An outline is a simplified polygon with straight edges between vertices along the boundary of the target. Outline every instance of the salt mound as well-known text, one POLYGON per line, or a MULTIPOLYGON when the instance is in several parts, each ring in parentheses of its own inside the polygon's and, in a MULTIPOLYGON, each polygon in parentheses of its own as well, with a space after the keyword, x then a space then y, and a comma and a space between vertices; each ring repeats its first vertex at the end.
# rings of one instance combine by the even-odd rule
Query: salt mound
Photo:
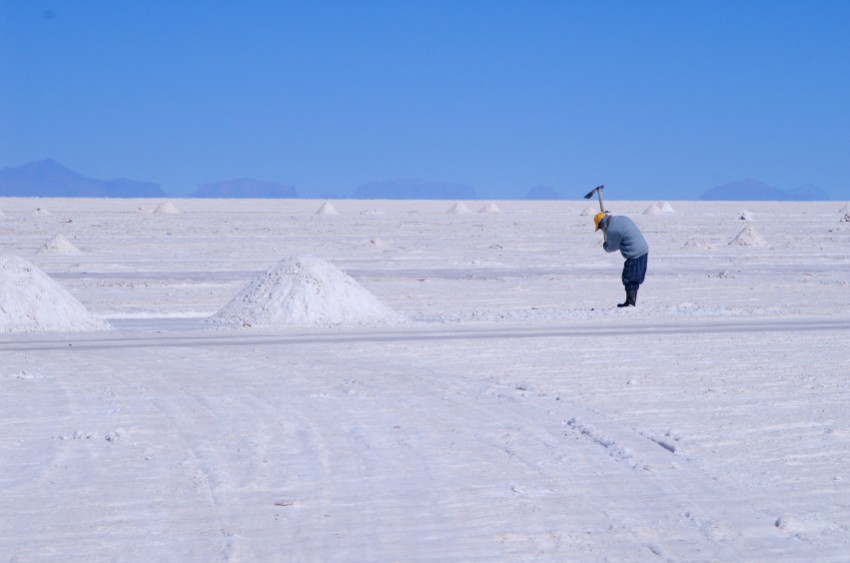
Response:
POLYGON ((850 214, 850 203, 849 203, 839 210, 839 213, 850 214))
POLYGON ((596 214, 596 210, 594 208, 590 207, 585 207, 580 214, 580 216, 593 216, 596 214))
POLYGON ((769 246, 767 242, 761 235, 752 225, 747 225, 728 245, 745 246, 749 246, 764 247, 769 246))
POLYGON ((660 205, 655 202, 648 207, 644 210, 643 215, 656 215, 663 214, 664 212, 660 205))
POLYGON ((472 212, 467 205, 463 202, 456 202, 446 213, 453 214, 469 214, 472 212))
POLYGON ((401 322, 401 316, 386 306, 349 276, 328 262, 311 256, 295 256, 283 260, 256 278, 222 309, 210 318, 210 322, 238 326, 273 326, 293 324, 323 325, 362 324, 388 324, 401 322))
POLYGON ((671 205, 667 202, 658 202, 650 205, 644 212, 645 215, 656 215, 663 214, 674 213, 675 211, 671 205))
POLYGON ((743 221, 753 221, 754 218, 752 214, 748 211, 747 210, 743 210, 738 218, 743 221))
POLYGON ((170 202, 165 202, 160 204, 155 208, 154 213, 161 214, 180 214, 179 210, 170 202))
POLYGON ((688 249, 710 249, 714 248, 714 247, 709 240, 702 238, 691 238, 684 243, 683 248, 688 249))
POLYGON ((109 329, 107 323, 92 316, 79 301, 43 272, 22 258, 15 256, 0 256, 0 332, 33 332, 50 331, 71 332, 109 329))
POLYGON ((841 220, 841 222, 843 222, 850 223, 850 212, 847 212, 841 220))
POLYGON ((338 213, 334 206, 329 202, 324 202, 321 206, 316 212, 316 214, 321 215, 337 215, 338 213))
POLYGON ((485 213, 492 214, 501 213, 501 211, 497 205, 493 202, 489 202, 482 207, 477 213, 485 213))
POLYGON ((75 245, 66 239, 63 235, 57 234, 52 239, 41 246, 37 252, 43 254, 73 255, 77 255, 83 253, 75 245))
POLYGON ((50 212, 45 209, 39 207, 33 212, 33 216, 51 216, 50 212))

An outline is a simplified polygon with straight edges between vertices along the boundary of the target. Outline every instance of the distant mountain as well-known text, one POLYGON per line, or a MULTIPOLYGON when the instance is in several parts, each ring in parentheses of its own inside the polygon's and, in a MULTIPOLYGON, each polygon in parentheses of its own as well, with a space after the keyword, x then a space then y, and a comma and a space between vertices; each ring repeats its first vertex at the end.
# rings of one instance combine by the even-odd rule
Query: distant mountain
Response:
POLYGON ((411 179, 395 179, 397 180, 376 181, 359 186, 353 195, 354 199, 412 199, 435 200, 473 200, 478 198, 474 188, 464 184, 435 182, 411 179))
POLYGON ((787 191, 786 195, 787 195, 786 199, 793 201, 821 201, 831 199, 827 190, 813 185, 804 185, 787 191))
POLYGON ((755 179, 750 178, 714 187, 708 190, 701 196, 702 200, 715 201, 719 200, 738 201, 805 201, 828 200, 829 196, 826 190, 810 185, 787 191, 774 187, 755 179))
POLYGON ((292 186, 282 183, 270 181, 262 181, 246 178, 199 185, 195 191, 188 197, 203 198, 248 198, 267 199, 272 198, 293 199, 299 197, 296 189, 292 186))
POLYGON ((778 188, 773 187, 761 181, 753 179, 746 179, 725 184, 711 188, 704 193, 701 198, 703 200, 785 200, 785 192, 778 188))
POLYGON ((532 188, 526 193, 525 199, 530 200, 560 200, 561 198, 559 194, 552 187, 541 185, 532 188))
POLYGON ((87 197, 110 198, 130 197, 141 198, 165 196, 158 184, 124 179, 101 180, 89 178, 71 170, 51 159, 29 163, 16 167, 8 167, 0 170, 0 195, 10 197, 87 197))

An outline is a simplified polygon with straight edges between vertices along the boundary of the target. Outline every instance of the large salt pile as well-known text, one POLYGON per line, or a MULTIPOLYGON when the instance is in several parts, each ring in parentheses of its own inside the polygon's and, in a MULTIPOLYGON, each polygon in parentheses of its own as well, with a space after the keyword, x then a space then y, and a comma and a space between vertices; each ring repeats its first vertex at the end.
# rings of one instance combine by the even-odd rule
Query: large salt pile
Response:
POLYGON ((52 214, 47 210, 43 208, 39 207, 33 212, 33 216, 38 217, 44 217, 49 216, 52 214))
POLYGON ((155 208, 154 213, 159 214, 178 214, 181 212, 170 202, 165 202, 160 204, 155 208))
POLYGON ((50 240, 40 247, 37 252, 41 254, 73 255, 77 255, 83 252, 61 234, 57 234, 50 240))
POLYGON ((463 202, 457 202, 446 212, 452 214, 470 214, 471 212, 470 208, 463 202))
POLYGON ((402 317, 384 304, 350 277, 331 264, 312 256, 295 256, 283 260, 255 279, 222 309, 210 318, 210 322, 235 326, 273 326, 293 324, 322 325, 339 325, 390 324, 400 322, 402 317))
POLYGON ((50 331, 69 332, 103 330, 110 328, 107 323, 92 316, 83 305, 43 272, 22 258, 15 256, 0 256, 0 332, 33 332, 50 331))
POLYGON ((580 214, 580 216, 594 216, 597 212, 598 211, 591 207, 585 207, 580 214))
POLYGON ((489 202, 483 206, 479 209, 478 213, 494 214, 501 213, 500 209, 494 202, 489 202))
POLYGON ((329 202, 324 202, 321 206, 316 212, 316 214, 321 215, 337 215, 338 213, 334 206, 329 202))
POLYGON ((764 247, 769 246, 767 242, 757 230, 751 225, 747 225, 731 242, 730 240, 729 245, 738 246, 747 246, 764 247))

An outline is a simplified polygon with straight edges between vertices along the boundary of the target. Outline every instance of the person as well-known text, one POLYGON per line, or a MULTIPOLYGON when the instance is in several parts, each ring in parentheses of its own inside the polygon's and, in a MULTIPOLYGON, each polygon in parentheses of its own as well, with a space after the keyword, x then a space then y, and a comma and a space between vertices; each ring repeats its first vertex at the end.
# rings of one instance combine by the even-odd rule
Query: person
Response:
POLYGON ((626 296, 625 302, 616 306, 621 307, 636 306, 636 300, 639 287, 644 281, 647 268, 649 247, 647 242, 638 226, 629 218, 625 216, 615 216, 605 212, 599 212, 594 218, 597 231, 602 230, 604 239, 603 247, 605 251, 610 252, 620 251, 625 260, 622 275, 622 282, 625 288, 626 296))

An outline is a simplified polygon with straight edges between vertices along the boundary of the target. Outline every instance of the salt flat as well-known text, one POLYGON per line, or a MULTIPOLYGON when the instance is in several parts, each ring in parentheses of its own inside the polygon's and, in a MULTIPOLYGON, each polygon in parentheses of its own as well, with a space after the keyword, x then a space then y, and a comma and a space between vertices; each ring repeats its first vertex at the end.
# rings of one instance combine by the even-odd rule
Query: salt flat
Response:
MULTIPOLYGON (((323 201, 0 199, 0 256, 16 256, 46 274, 110 329, 33 331, 7 319, 0 336, 0 559, 4 561, 447 561, 846 560, 850 551, 850 256, 850 228, 842 202, 795 203, 733 202, 606 202, 611 212, 628 214, 641 226, 650 244, 649 272, 635 309, 619 310, 621 257, 605 253, 583 202, 465 202, 466 214, 447 201, 332 201, 336 214, 318 213, 323 201), (336 266, 405 321, 327 325, 302 321, 262 327, 207 322, 264 272, 291 256, 313 256, 336 266)), ((0 296, 0 308, 31 298, 17 285, 0 296)))

